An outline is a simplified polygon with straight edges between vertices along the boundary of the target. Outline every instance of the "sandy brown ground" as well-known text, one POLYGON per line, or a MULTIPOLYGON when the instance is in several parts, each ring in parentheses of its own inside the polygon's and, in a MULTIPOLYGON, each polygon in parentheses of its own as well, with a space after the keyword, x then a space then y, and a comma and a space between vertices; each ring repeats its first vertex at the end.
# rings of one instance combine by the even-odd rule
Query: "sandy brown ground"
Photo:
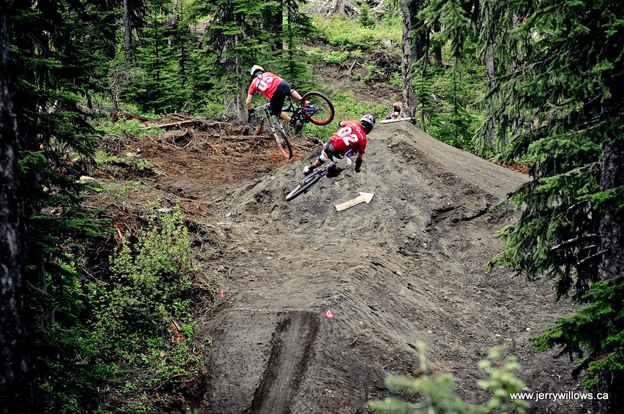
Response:
MULTIPOLYGON (((301 149, 294 160, 279 159, 276 146, 251 138, 230 154, 197 145, 178 150, 146 139, 128 144, 124 150, 142 148, 142 158, 153 161, 155 173, 142 177, 147 186, 132 187, 124 205, 131 209, 158 198, 172 203, 177 197, 193 225, 195 252, 215 292, 219 292, 198 316, 200 342, 211 337, 213 346, 204 351, 207 379, 194 403, 204 413, 368 413, 367 401, 392 395, 383 382, 388 373, 411 375, 416 367, 415 348, 418 341, 425 342, 431 361, 455 377, 458 395, 469 401, 483 404, 489 397, 475 382, 486 377, 476 366, 492 345, 506 345, 509 353, 518 356, 523 368, 517 374, 533 392, 582 391, 578 381, 571 379, 572 366, 567 359, 534 350, 526 340, 552 324, 555 317, 572 314, 574 308, 566 301, 555 303, 550 281, 527 284, 510 270, 497 267, 487 271, 485 264, 501 250, 501 241, 492 235, 514 217, 490 209, 529 177, 445 145, 405 122, 378 126, 372 131, 361 174, 348 170, 336 179, 324 179, 308 193, 288 203, 283 198, 302 177, 301 169, 317 155, 319 147, 307 154, 312 145, 300 137, 294 141, 301 149), (334 206, 357 196, 360 191, 375 193, 374 201, 338 213, 334 206), (324 316, 330 308, 334 318, 324 316)), ((530 413, 586 413, 590 407, 585 403, 567 400, 534 402, 530 413)), ((101 173, 100 180, 110 185, 115 177, 101 173)))

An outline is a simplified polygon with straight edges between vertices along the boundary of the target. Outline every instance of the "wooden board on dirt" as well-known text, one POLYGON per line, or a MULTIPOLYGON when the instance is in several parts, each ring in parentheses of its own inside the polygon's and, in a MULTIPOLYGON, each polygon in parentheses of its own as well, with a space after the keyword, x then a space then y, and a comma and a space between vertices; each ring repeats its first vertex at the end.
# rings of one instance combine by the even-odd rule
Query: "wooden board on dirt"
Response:
POLYGON ((396 119, 385 119, 381 121, 380 120, 380 124, 392 123, 395 122, 404 121, 408 121, 411 119, 409 118, 398 118, 396 119))

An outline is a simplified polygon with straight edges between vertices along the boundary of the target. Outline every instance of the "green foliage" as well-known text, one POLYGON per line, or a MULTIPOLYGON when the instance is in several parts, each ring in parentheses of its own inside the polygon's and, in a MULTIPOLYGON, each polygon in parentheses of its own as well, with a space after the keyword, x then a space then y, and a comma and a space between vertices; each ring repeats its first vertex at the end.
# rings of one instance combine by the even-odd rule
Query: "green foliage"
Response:
POLYGON ((416 379, 402 376, 389 376, 386 380, 386 386, 391 390, 406 393, 419 393, 419 402, 410 403, 398 398, 388 398, 383 401, 370 401, 369 405, 373 411, 380 413, 412 414, 447 413, 467 414, 476 413, 488 413, 493 410, 500 413, 525 413, 524 407, 528 407, 528 403, 520 400, 510 400, 510 394, 522 389, 525 385, 510 372, 519 368, 514 357, 508 357, 500 364, 500 354, 501 348, 497 347, 490 349, 488 359, 480 362, 479 367, 490 376, 488 381, 478 381, 479 386, 492 392, 492 396, 487 407, 470 404, 465 402, 453 392, 453 379, 450 374, 435 372, 427 364, 424 343, 417 343, 421 374, 416 379))
MULTIPOLYGON (((515 31, 509 32, 517 42, 524 42, 523 67, 513 72, 499 85, 497 102, 516 102, 515 107, 525 120, 518 134, 507 147, 504 156, 505 161, 528 155, 534 159, 539 181, 528 183, 515 192, 511 199, 519 206, 524 205, 519 223, 499 233, 504 237, 506 251, 494 261, 515 267, 532 277, 543 272, 558 278, 558 294, 563 295, 574 285, 579 299, 583 296, 591 282, 597 280, 599 226, 602 214, 591 201, 602 201, 604 192, 600 190, 600 165, 601 149, 614 138, 621 141, 620 131, 624 122, 622 115, 620 98, 612 99, 609 91, 624 87, 624 63, 612 56, 612 51, 624 47, 624 36, 609 35, 613 29, 622 34, 624 29, 612 21, 606 4, 593 2, 583 3, 554 2, 560 6, 555 8, 540 3, 535 14, 515 31), (590 16, 582 26, 577 18, 578 15, 590 16), (617 65, 605 68, 604 61, 619 61, 617 65)), ((511 10, 520 13, 526 5, 508 4, 511 10)), ((612 201, 623 199, 616 196, 612 201)))
POLYGON ((488 403, 488 409, 497 409, 497 412, 508 413, 527 413, 524 408, 528 408, 530 404, 526 401, 519 399, 510 400, 510 394, 520 392, 526 385, 514 375, 511 371, 519 369, 520 367, 515 356, 508 356, 503 359, 501 364, 501 352, 504 347, 492 347, 488 353, 488 360, 484 360, 479 363, 479 368, 491 377, 487 380, 478 381, 479 386, 491 392, 492 396, 488 403))
MULTIPOLYGON (((599 375, 622 371, 622 277, 616 278, 622 271, 621 233, 612 229, 622 228, 622 215, 617 210, 624 202, 624 187, 620 178, 611 180, 609 176, 622 177, 624 116, 622 94, 624 87, 624 24, 614 11, 622 8, 619 1, 577 1, 554 0, 545 2, 507 1, 489 4, 491 18, 484 27, 484 34, 497 60, 497 77, 487 98, 493 103, 485 121, 495 123, 497 128, 494 147, 504 148, 503 159, 507 162, 524 156, 533 159, 536 179, 522 186, 509 197, 521 215, 517 223, 500 231, 506 250, 492 262, 514 267, 531 278, 544 273, 555 278, 558 297, 572 290, 577 301, 591 303, 572 317, 557 319, 554 326, 533 341, 540 350, 562 345, 562 353, 581 358, 576 370, 590 370, 583 383, 588 387, 596 386, 599 375), (527 16, 525 20, 512 25, 514 16, 527 16)), ((620 386, 615 382, 601 386, 620 386)))
POLYGON ((368 28, 372 28, 376 25, 376 21, 374 17, 370 12, 369 10, 369 6, 365 4, 362 4, 361 11, 361 12, 357 20, 359 24, 363 26, 368 28))
POLYGON ((431 40, 434 44, 441 45, 450 40, 452 55, 455 59, 461 59, 463 50, 472 31, 470 18, 475 9, 472 1, 456 0, 431 0, 422 11, 420 11, 418 16, 424 23, 425 28, 434 33, 431 40), (438 26, 444 27, 444 31, 437 30, 438 26))
POLYGON ((326 37, 331 45, 338 46, 344 48, 369 50, 374 49, 379 47, 380 39, 385 38, 392 39, 394 44, 401 45, 402 34, 400 22, 400 17, 395 17, 391 22, 372 26, 363 26, 352 21, 347 16, 334 16, 328 19, 318 16, 314 16, 314 24, 318 29, 322 35, 326 37))
POLYGON ((624 274, 616 278, 606 281, 593 283, 585 300, 592 303, 581 309, 575 314, 569 317, 556 319, 555 326, 543 331, 539 337, 529 338, 537 349, 546 350, 555 347, 561 347, 560 353, 579 358, 575 371, 575 376, 582 370, 587 370, 587 374, 583 378, 583 383, 586 388, 590 389, 596 386, 599 372, 605 370, 624 370, 624 274))
POLYGON ((477 108, 473 106, 480 89, 481 77, 483 73, 483 68, 475 65, 465 66, 460 60, 456 60, 451 68, 431 68, 425 60, 418 69, 418 77, 415 76, 417 107, 420 113, 420 122, 423 130, 440 140, 449 144, 469 151, 474 148, 473 137, 480 120, 477 108))
POLYGON ((91 123, 104 135, 108 135, 123 136, 125 133, 129 134, 138 139, 147 136, 162 136, 166 131, 161 128, 146 129, 140 121, 136 119, 126 119, 122 117, 115 122, 107 117, 102 119, 97 120, 91 123))
POLYGON ((170 213, 153 208, 149 215, 148 227, 132 246, 126 236, 123 246, 111 258, 110 277, 100 278, 82 276, 86 265, 79 261, 60 261, 59 266, 63 271, 60 278, 48 277, 48 292, 46 296, 55 312, 55 320, 37 344, 38 356, 35 366, 39 377, 37 381, 40 391, 39 412, 54 413, 73 412, 94 412, 101 396, 92 391, 105 380, 114 395, 133 392, 186 371, 184 367, 195 362, 188 347, 193 332, 189 312, 189 272, 194 271, 188 234, 178 207, 170 213), (188 322, 180 327, 188 340, 175 345, 169 341, 168 326, 172 319, 188 322), (115 380, 128 373, 133 373, 132 382, 115 380))
POLYGON ((93 236, 101 235, 107 222, 99 217, 100 212, 84 208, 80 204, 86 192, 93 191, 95 186, 77 181, 91 161, 95 146, 96 131, 84 121, 85 114, 79 105, 82 97, 89 97, 102 86, 97 82, 106 57, 105 52, 112 43, 111 29, 114 17, 100 1, 59 1, 53 5, 46 2, 20 1, 13 4, 10 10, 9 28, 11 48, 10 75, 14 106, 20 141, 19 165, 21 246, 24 284, 30 286, 26 307, 30 310, 24 317, 32 336, 32 366, 38 406, 33 412, 75 412, 92 407, 97 398, 92 387, 93 382, 109 374, 111 367, 95 362, 94 351, 98 338, 86 335, 84 326, 76 325, 77 316, 86 305, 76 295, 75 271, 66 259, 68 252, 79 249, 93 236), (67 360, 78 360, 80 364, 67 364, 67 360))
POLYGON ((112 156, 108 155, 103 151, 97 151, 95 159, 96 163, 99 168, 104 170, 109 169, 114 165, 125 166, 130 169, 136 171, 147 171, 151 170, 152 164, 141 158, 140 154, 134 153, 127 153, 120 156, 112 156))
POLYGON ((484 68, 474 64, 472 58, 465 57, 472 54, 474 47, 474 35, 471 23, 474 11, 473 2, 452 0, 436 0, 428 3, 418 14, 418 19, 424 22, 423 30, 432 33, 425 59, 420 60, 417 70, 418 75, 415 79, 416 97, 421 114, 420 119, 422 128, 436 138, 456 147, 471 151, 474 148, 473 137, 479 122, 478 110, 474 105, 483 83, 484 68), (429 69, 429 51, 436 47, 441 49, 443 62, 449 60, 453 63, 450 68, 443 66, 429 69))
POLYGON ((190 283, 184 272, 192 270, 190 244, 186 227, 183 226, 181 214, 177 208, 172 215, 155 212, 150 219, 149 227, 132 249, 127 243, 111 259, 111 279, 94 300, 94 326, 134 347, 129 351, 136 352, 143 344, 143 338, 154 337, 154 333, 160 333, 157 337, 162 337, 167 322, 172 318, 181 319, 186 317, 189 303, 185 297, 190 283))
POLYGON ((349 51, 341 51, 343 52, 335 51, 330 51, 329 53, 321 51, 317 49, 309 52, 311 57, 319 59, 329 64, 334 64, 341 65, 345 63, 349 60, 350 56, 349 51))
MULTIPOLYGON (((282 3, 286 7, 283 23, 279 29, 283 35, 283 39, 288 47, 278 56, 280 63, 280 76, 288 80, 291 84, 302 91, 308 91, 313 89, 316 85, 315 79, 310 70, 309 65, 310 60, 307 53, 300 46, 309 42, 309 40, 317 35, 316 29, 312 23, 312 19, 306 14, 301 11, 299 5, 300 1, 296 0, 287 0, 282 3)), ((277 41, 281 40, 278 36, 277 41)))
POLYGON ((144 45, 140 47, 138 56, 144 76, 135 77, 135 82, 129 99, 138 104, 142 112, 153 111, 160 113, 174 112, 179 106, 180 102, 175 99, 180 90, 176 81, 180 74, 174 66, 175 50, 168 44, 173 41, 172 35, 164 26, 165 16, 158 14, 154 11, 147 19, 148 23, 143 38, 144 45))

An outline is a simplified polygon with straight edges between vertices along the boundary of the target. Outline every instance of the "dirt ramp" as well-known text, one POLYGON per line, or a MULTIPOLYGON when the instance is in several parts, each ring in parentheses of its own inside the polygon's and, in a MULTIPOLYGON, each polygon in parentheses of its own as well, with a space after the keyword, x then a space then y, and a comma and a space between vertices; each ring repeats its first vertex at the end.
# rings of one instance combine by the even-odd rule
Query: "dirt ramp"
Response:
POLYGON ((287 412, 302 381, 320 325, 319 315, 304 311, 283 312, 278 310, 256 309, 238 309, 227 312, 223 325, 214 331, 214 345, 211 356, 211 395, 204 401, 206 412, 231 413, 240 413, 245 412, 263 414, 287 412))
MULTIPOLYGON (((224 250, 215 281, 226 293, 216 310, 205 318, 206 336, 214 339, 207 366, 211 374, 211 388, 204 401, 207 412, 232 413, 368 413, 367 401, 392 395, 383 383, 387 374, 413 374, 416 342, 425 342, 430 356, 442 371, 453 373, 459 394, 469 401, 483 403, 489 396, 475 384, 483 375, 476 366, 492 345, 506 345, 525 367, 519 374, 530 389, 546 392, 579 387, 566 371, 567 365, 527 346, 526 338, 549 326, 555 316, 571 312, 572 306, 553 303, 547 282, 526 285, 508 269, 486 269, 484 265, 502 249, 493 234, 514 219, 490 209, 528 178, 436 141, 406 122, 376 127, 370 137, 361 174, 349 169, 335 179, 324 178, 309 192, 288 203, 284 198, 303 176, 302 168, 313 160, 317 153, 299 158, 260 178, 226 190, 212 201, 224 250), (375 193, 373 201, 337 213, 335 205, 356 197, 359 192, 375 193), (329 308, 334 317, 324 316, 329 308)), ((562 412, 542 401, 536 412, 562 412)))
MULTIPOLYGON (((313 248, 301 248, 298 253, 306 263, 288 258, 287 272, 283 272, 279 262, 262 264, 276 279, 265 278, 269 289, 249 285, 235 293, 226 310, 221 311, 210 323, 213 342, 209 363, 211 380, 210 392, 205 399, 206 412, 236 413, 353 413, 366 411, 366 402, 384 388, 383 381, 388 370, 406 373, 411 365, 416 342, 427 338, 401 312, 406 304, 413 310, 427 299, 418 289, 410 289, 408 271, 383 251, 365 243, 342 248, 336 244, 332 245, 334 252, 320 257, 313 248), (334 313, 331 319, 325 315, 328 310, 334 313), (334 259, 335 265, 327 266, 334 259)), ((258 271, 238 276, 243 280, 258 276, 258 271)), ((254 265, 247 260, 247 267, 254 265)), ((243 268, 236 266, 237 273, 243 268)))
POLYGON ((250 182, 225 194, 216 205, 222 208, 223 214, 233 214, 241 220, 252 220, 265 224, 275 235, 281 231, 313 238, 321 234, 326 238, 370 240, 374 245, 394 251, 412 252, 427 241, 426 232, 436 222, 447 220, 454 223, 473 219, 490 212, 491 207, 504 199, 507 194, 528 180, 527 176, 498 166, 438 141, 408 123, 396 123, 380 126, 371 132, 361 174, 348 169, 335 179, 324 178, 309 192, 290 202, 286 202, 284 198, 303 176, 302 169, 314 159, 317 152, 292 162, 268 174, 261 179, 250 182), (362 204, 338 213, 335 206, 358 196, 360 192, 374 193, 375 197, 370 205, 362 204))
POLYGON ((512 192, 521 184, 529 180, 528 176, 500 166, 437 140, 409 123, 405 122, 383 125, 376 131, 386 139, 390 137, 403 137, 403 140, 392 141, 389 145, 395 154, 405 157, 421 164, 423 168, 430 167, 434 171, 447 177, 454 176, 463 184, 485 192, 495 197, 498 201, 502 201, 508 193, 512 192))

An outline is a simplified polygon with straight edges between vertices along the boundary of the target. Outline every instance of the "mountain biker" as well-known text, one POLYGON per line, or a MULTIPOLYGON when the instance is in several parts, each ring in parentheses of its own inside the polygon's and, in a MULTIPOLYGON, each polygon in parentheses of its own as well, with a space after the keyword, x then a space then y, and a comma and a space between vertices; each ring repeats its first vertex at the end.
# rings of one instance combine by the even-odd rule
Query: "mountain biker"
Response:
POLYGON ((293 123, 290 116, 286 113, 281 111, 287 94, 298 100, 303 99, 297 91, 292 89, 289 83, 273 73, 264 71, 262 67, 258 65, 254 65, 250 71, 252 79, 251 84, 248 90, 248 96, 246 101, 249 117, 254 113, 251 107, 251 102, 254 94, 258 91, 270 99, 270 112, 272 115, 279 116, 286 121, 292 123, 296 134, 300 131, 302 127, 301 121, 293 123))
POLYGON ((398 101, 393 104, 393 111, 389 112, 385 119, 386 120, 392 119, 396 119, 402 116, 403 108, 403 104, 399 101, 398 101))
POLYGON ((362 158, 367 144, 367 134, 371 132, 375 123, 375 117, 371 114, 364 114, 358 122, 354 120, 350 121, 341 121, 339 124, 341 128, 336 132, 324 146, 320 156, 315 160, 313 164, 305 167, 303 171, 306 176, 312 173, 314 169, 322 164, 326 161, 337 163, 334 166, 329 168, 327 173, 327 177, 337 177, 341 171, 351 165, 351 160, 344 155, 350 150, 357 153, 355 165, 356 174, 360 172, 362 162, 362 158))

